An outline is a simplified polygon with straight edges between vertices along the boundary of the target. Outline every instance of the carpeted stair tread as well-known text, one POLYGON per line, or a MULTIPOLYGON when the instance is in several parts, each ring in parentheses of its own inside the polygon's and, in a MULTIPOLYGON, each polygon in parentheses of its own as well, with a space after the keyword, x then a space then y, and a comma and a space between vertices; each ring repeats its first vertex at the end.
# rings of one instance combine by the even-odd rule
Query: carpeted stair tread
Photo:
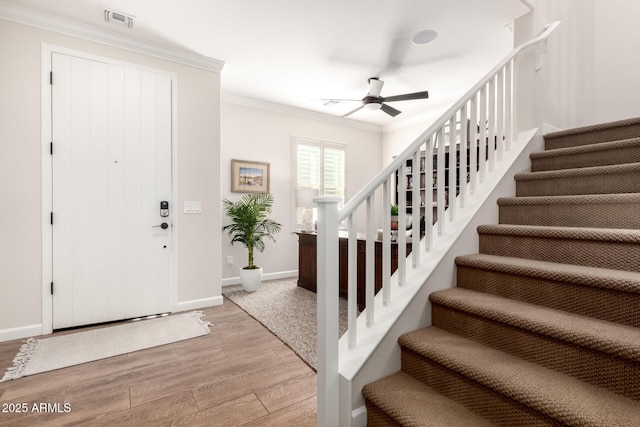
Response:
POLYGON ((554 227, 542 226, 520 225, 498 224, 492 224, 490 225, 480 225, 477 229, 479 233, 484 234, 509 235, 516 236, 534 236, 549 239, 567 239, 608 241, 630 243, 640 243, 640 230, 622 229, 593 228, 571 227, 554 227))
POLYGON ((640 192, 640 163, 626 163, 628 164, 588 167, 547 171, 520 173, 515 175, 516 187, 516 196, 541 196, 585 194, 626 193, 635 193, 640 192))
POLYGON ((603 123, 580 127, 544 134, 545 146, 547 150, 570 146, 591 144, 609 141, 627 139, 640 136, 640 118, 632 118, 616 121, 603 123))
POLYGON ((605 142, 594 144, 569 147, 543 151, 530 154, 530 158, 533 172, 549 170, 554 170, 600 166, 640 162, 640 137, 622 140, 605 142))
POLYGON ((541 196, 519 197, 502 197, 497 200, 499 206, 539 205, 554 205, 563 204, 572 205, 595 204, 635 204, 640 203, 640 193, 623 193, 619 194, 604 194, 582 195, 541 196))
POLYGON ((536 305, 505 298, 491 294, 460 288, 453 288, 430 294, 429 299, 433 303, 469 313, 560 340, 572 344, 635 361, 640 361, 640 329, 536 305))
POLYGON ((499 224, 519 224, 553 226, 576 227, 619 228, 640 229, 640 193, 573 195, 520 197, 504 197, 497 200, 499 208, 499 224))
POLYGON ((544 261, 632 271, 640 271, 640 244, 640 230, 624 229, 605 229, 589 228, 499 224, 497 225, 482 225, 477 228, 479 235, 479 252, 485 254, 516 257, 544 261))
POLYGON ((607 426, 615 425, 626 426, 636 425, 640 417, 640 403, 635 401, 560 373, 540 366, 434 327, 428 327, 401 336, 399 340, 401 346, 443 366, 459 375, 464 376, 496 392, 546 415, 564 424, 572 425, 607 426))
POLYGON ((632 293, 640 294, 640 273, 637 272, 558 263, 484 254, 474 254, 456 257, 456 265, 489 270, 505 273, 575 284, 632 293))
POLYGON ((640 169, 640 162, 636 163, 631 163, 612 165, 588 167, 536 172, 527 172, 519 173, 514 176, 515 181, 530 181, 550 179, 555 179, 571 177, 581 177, 597 175, 607 175, 631 172, 638 172, 640 169))
POLYGON ((488 427, 494 425, 453 400, 448 398, 405 373, 401 371, 364 386, 362 393, 367 401, 379 408, 396 422, 404 426, 484 426, 488 427))

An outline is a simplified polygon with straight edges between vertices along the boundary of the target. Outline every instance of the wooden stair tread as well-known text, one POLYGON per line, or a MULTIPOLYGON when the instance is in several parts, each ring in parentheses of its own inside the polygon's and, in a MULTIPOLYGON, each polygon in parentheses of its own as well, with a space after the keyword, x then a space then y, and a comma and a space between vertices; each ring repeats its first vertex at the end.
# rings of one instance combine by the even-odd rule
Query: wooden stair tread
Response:
POLYGON ((397 422, 405 426, 450 426, 457 425, 492 426, 493 424, 451 399, 450 399, 405 373, 401 371, 366 385, 362 392, 366 399, 381 409, 397 422))
POLYGON ((401 336, 399 340, 401 346, 412 351, 509 398, 564 423, 572 425, 634 425, 640 417, 640 402, 635 401, 552 370, 548 369, 475 342, 433 327, 428 327, 401 336))

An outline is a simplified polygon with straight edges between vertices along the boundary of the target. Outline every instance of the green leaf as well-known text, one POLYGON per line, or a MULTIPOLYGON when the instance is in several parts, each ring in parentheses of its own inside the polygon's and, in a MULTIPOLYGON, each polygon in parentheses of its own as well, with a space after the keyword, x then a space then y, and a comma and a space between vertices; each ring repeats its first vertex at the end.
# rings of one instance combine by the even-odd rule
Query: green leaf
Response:
POLYGON ((275 242, 274 234, 278 233, 281 229, 281 224, 268 218, 271 212, 274 200, 270 193, 259 193, 257 194, 247 194, 241 197, 237 202, 233 202, 227 199, 223 199, 223 207, 225 214, 230 219, 230 224, 224 226, 222 231, 226 231, 230 239, 231 244, 240 243, 247 247, 248 251, 248 268, 254 268, 253 259, 253 253, 254 249, 262 252, 265 247, 263 239, 267 238, 275 242))

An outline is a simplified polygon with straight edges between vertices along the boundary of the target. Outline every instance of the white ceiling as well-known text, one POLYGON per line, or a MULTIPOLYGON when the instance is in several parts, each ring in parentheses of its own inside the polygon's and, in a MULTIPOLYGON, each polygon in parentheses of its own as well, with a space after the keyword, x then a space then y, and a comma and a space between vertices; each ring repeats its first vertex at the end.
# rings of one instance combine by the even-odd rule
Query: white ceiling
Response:
POLYGON ((193 52, 226 62, 222 74, 222 92, 338 116, 360 106, 358 102, 325 105, 325 98, 362 99, 368 92, 367 78, 375 76, 385 81, 382 96, 429 90, 430 99, 396 102, 390 105, 404 112, 394 119, 380 111, 360 110, 349 118, 383 126, 417 117, 429 117, 447 108, 513 48, 513 36, 507 27, 514 19, 529 11, 526 1, 514 0, 184 0, 6 0, 6 2, 43 11, 166 46, 180 46, 193 52), (101 13, 101 6, 136 16, 134 28, 130 30, 106 24, 101 13), (424 29, 436 30, 440 35, 433 43, 418 46, 409 42, 413 34, 424 29))

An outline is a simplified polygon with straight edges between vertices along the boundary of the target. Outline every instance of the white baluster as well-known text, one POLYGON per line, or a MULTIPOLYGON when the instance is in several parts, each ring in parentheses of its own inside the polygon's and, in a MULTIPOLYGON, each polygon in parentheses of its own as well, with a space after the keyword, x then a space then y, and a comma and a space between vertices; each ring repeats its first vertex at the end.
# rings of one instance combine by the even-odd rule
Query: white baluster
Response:
POLYGON ((400 181, 398 184, 398 192, 399 196, 398 205, 398 222, 396 243, 397 245, 398 266, 397 273, 398 283, 401 287, 404 284, 406 276, 406 262, 401 262, 406 260, 406 194, 408 187, 409 177, 406 172, 406 162, 400 167, 399 172, 400 181))
MULTIPOLYGON (((425 191, 425 197, 427 193, 422 184, 422 178, 424 171, 421 167, 420 162, 420 147, 415 153, 414 151, 412 162, 414 179, 413 182, 412 205, 412 216, 411 221, 412 227, 412 237, 411 242, 412 252, 412 267, 415 268, 420 264, 420 253, 419 249, 420 233, 420 221, 422 206, 422 192, 425 191)), ((427 159, 425 156, 425 163, 427 159)))
POLYGON ((433 213, 433 206, 434 202, 433 197, 433 158, 435 139, 432 134, 426 142, 425 159, 425 249, 428 253, 432 248, 433 213))
POLYGON ((479 167, 479 182, 483 184, 486 173, 487 145, 487 110, 486 89, 486 85, 483 85, 478 94, 478 100, 480 112, 479 115, 479 142, 480 146, 478 163, 479 167))
POLYGON ((470 161, 470 194, 474 195, 477 183, 478 157, 478 147, 477 143, 478 137, 478 123, 477 108, 478 110, 477 100, 478 94, 475 94, 470 101, 470 118, 469 139, 470 161))
POLYGON ((497 74, 496 115, 496 128, 497 150, 497 161, 503 160, 502 159, 504 148, 504 72, 504 68, 497 74))
POLYGON ((443 125, 438 132, 437 141, 438 139, 437 172, 437 213, 438 235, 441 236, 444 230, 445 206, 445 144, 444 137, 445 131, 443 125))
MULTIPOLYGON (((389 294, 391 270, 391 249, 390 214, 390 178, 387 178, 383 184, 383 227, 382 258, 382 282, 383 304, 386 306, 389 300, 389 294)), ((371 313, 371 325, 373 322, 373 313, 371 313)))
POLYGON ((487 144, 488 154, 488 169, 491 173, 494 169, 495 157, 495 145, 496 141, 495 137, 496 133, 495 129, 496 119, 495 111, 496 103, 496 99, 495 90, 496 92, 495 76, 489 80, 488 103, 487 121, 488 127, 488 140, 487 144))
POLYGON ((455 115, 450 118, 449 123, 450 132, 449 135, 449 158, 448 164, 449 168, 448 175, 448 180, 449 184, 447 201, 448 205, 449 218, 452 222, 455 214, 456 194, 456 153, 457 149, 456 144, 456 117, 455 115))
POLYGON ((365 263, 366 267, 365 278, 365 302, 367 309, 367 326, 373 325, 374 308, 375 286, 375 236, 375 232, 374 207, 375 193, 373 193, 366 199, 366 211, 367 225, 365 263))
POLYGON ((459 176, 459 196, 460 208, 464 208, 467 189, 467 156, 468 138, 469 124, 467 118, 467 104, 465 103, 460 111, 460 150, 459 176))
POLYGON ((513 102, 512 104, 513 97, 512 74, 512 60, 505 65, 505 138, 505 150, 510 150, 512 141, 514 137, 513 132, 513 102))
POLYGON ((349 232, 348 239, 348 295, 347 299, 348 311, 348 349, 354 349, 357 341, 356 321, 358 312, 357 301, 357 236, 356 215, 353 213, 348 216, 348 228, 349 232))

